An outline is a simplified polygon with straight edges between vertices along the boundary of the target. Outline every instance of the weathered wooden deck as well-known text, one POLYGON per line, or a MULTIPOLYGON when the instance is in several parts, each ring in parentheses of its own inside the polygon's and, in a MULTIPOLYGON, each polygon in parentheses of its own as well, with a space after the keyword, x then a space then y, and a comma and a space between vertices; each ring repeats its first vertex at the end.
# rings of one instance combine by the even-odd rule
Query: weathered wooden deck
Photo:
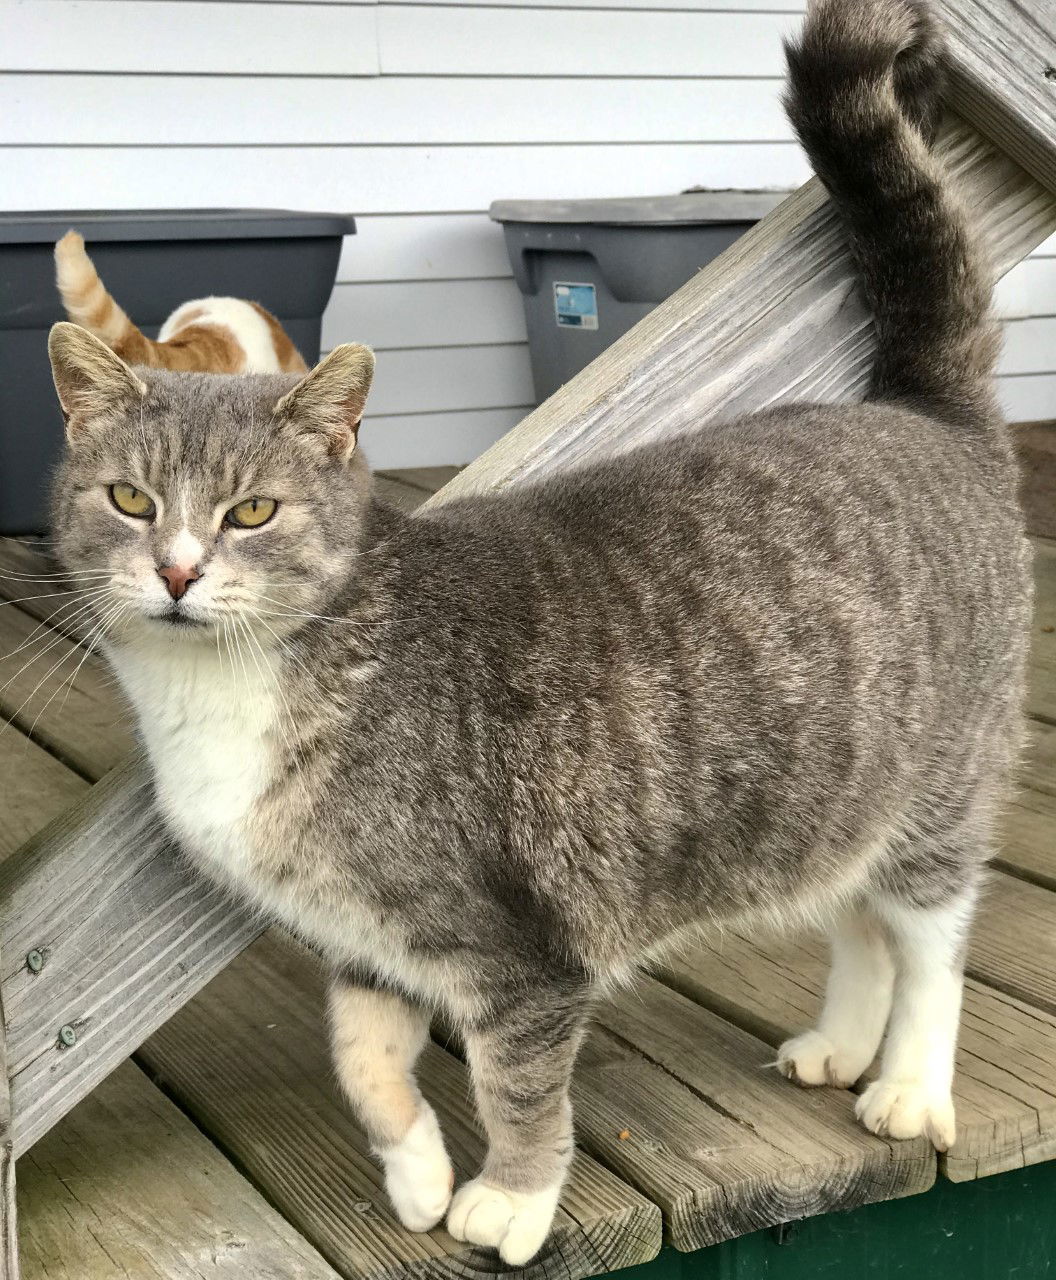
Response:
MULTIPOLYGON (((579 1148, 553 1243, 531 1273, 570 1279, 647 1261, 665 1240, 687 1251, 786 1220, 925 1191, 938 1175, 960 1182, 1056 1157, 1056 542, 1037 539, 1038 600, 1029 706, 1031 747, 973 942, 957 1083, 959 1134, 955 1148, 940 1158, 923 1142, 898 1143, 873 1137, 856 1126, 847 1092, 797 1090, 770 1068, 778 1040, 813 1019, 824 974, 824 946, 817 940, 759 940, 731 933, 678 959, 603 1009, 578 1067, 575 1086, 579 1148)), ((234 1276, 254 1280, 490 1274, 493 1255, 455 1243, 442 1230, 416 1237, 399 1226, 388 1208, 374 1164, 331 1079, 323 1024, 321 976, 313 959, 274 931, 255 943, 23 1156, 18 1166, 21 1253, 25 1280, 234 1276)), ((13 723, 0 733, 0 860, 70 805, 128 753, 133 743, 128 721, 102 660, 85 653, 64 596, 18 577, 1 579, 0 626, 0 713, 13 723)), ((435 1044, 422 1065, 423 1088, 439 1111, 460 1176, 472 1172, 481 1149, 462 1065, 449 1049, 435 1044)), ((449 477, 450 470, 384 476, 386 495, 410 508, 449 477)), ((0 572, 23 576, 50 570, 38 545, 0 542, 0 572)), ((28 961, 7 953, 4 973, 28 961)))

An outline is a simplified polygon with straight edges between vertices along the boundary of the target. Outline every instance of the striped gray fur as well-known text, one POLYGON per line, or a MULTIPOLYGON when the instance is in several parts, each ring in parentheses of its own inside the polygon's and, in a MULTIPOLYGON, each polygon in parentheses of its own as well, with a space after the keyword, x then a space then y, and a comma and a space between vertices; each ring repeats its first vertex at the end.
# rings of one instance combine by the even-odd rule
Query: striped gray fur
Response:
POLYGON ((354 440, 372 363, 362 348, 341 347, 307 380, 134 372, 67 325, 51 343, 71 444, 56 490, 55 528, 65 566, 105 584, 108 654, 137 711, 167 823, 204 872, 298 931, 335 969, 331 1008, 338 1073, 375 1141, 400 1218, 424 1230, 448 1210, 451 1165, 412 1076, 428 1010, 437 1006, 462 1033, 490 1146, 481 1176, 454 1196, 448 1227, 520 1264, 543 1243, 572 1147, 568 1078, 595 999, 649 958, 706 925, 818 917, 832 925, 836 963, 820 1027, 783 1047, 781 1069, 804 1084, 853 1083, 872 1059, 891 1012, 881 1076, 858 1103, 863 1122, 878 1132, 952 1142, 950 1084, 965 930, 1016 748, 1030 588, 1011 450, 991 394, 994 354, 988 275, 967 218, 927 146, 941 82, 942 35, 922 0, 819 0, 791 57, 790 115, 846 221, 877 322, 879 350, 873 396, 862 406, 793 405, 774 409, 490 496, 467 498, 412 518, 378 503, 354 440), (250 494, 277 500, 276 516, 256 530, 232 529, 223 512, 250 494), (152 521, 115 513, 106 487, 123 481, 154 500, 152 521), (197 576, 172 600, 156 573, 184 556, 197 576), (848 1019, 865 1005, 875 1011, 866 1030, 848 1019))

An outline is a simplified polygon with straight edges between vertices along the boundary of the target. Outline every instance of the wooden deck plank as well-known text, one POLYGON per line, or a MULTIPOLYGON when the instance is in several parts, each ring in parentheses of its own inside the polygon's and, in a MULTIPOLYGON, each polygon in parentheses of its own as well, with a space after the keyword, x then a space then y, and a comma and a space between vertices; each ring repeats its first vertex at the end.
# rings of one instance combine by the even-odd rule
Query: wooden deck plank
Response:
POLYGON ((772 1068, 773 1050, 768 1044, 651 979, 643 979, 633 990, 599 1010, 598 1024, 579 1062, 573 1088, 579 1141, 594 1155, 661 1205, 669 1242, 681 1250, 692 1250, 783 1222, 921 1192, 933 1184, 936 1168, 935 1153, 924 1140, 903 1144, 870 1135, 858 1126, 844 1097, 792 1089, 772 1068))
POLYGON ((0 777, 3 781, 4 797, 0 813, 0 862, 50 821, 62 813, 87 790, 89 783, 11 726, 0 726, 0 777))
MULTIPOLYGON (((651 982, 600 1014, 600 1025, 584 1049, 573 1084, 578 1144, 663 1209, 667 1238, 680 1249, 693 1249, 789 1219, 924 1190, 934 1178, 934 1157, 927 1145, 884 1142, 858 1129, 842 1100, 802 1094, 759 1066, 772 1055, 770 1048, 651 982)), ((140 1056, 208 1130, 216 1134, 267 1193, 340 1269, 377 1266, 364 1252, 362 1219, 333 1201, 333 1186, 356 1185, 363 1199, 379 1205, 387 1249, 399 1252, 404 1236, 384 1204, 378 1172, 332 1086, 323 1034, 321 987, 314 963, 270 937, 255 946, 148 1042, 140 1056), (272 1109, 289 1091, 295 1112, 277 1133, 272 1109), (234 1040, 218 1060, 214 1043, 222 1031, 234 1040)), ((467 1081, 446 1055, 427 1054, 421 1074, 423 1090, 437 1103, 460 1173, 474 1172, 481 1151, 466 1107, 467 1081)), ((592 1163, 581 1164, 564 1205, 583 1228, 585 1216, 575 1199, 592 1163)), ((425 1241, 412 1237, 410 1264, 419 1265, 425 1241)), ((380 1249, 376 1221, 366 1247, 380 1249)), ((570 1254, 562 1226, 557 1240, 564 1257, 570 1254)), ((442 1232, 433 1235, 444 1248, 453 1247, 442 1232)))
MULTIPOLYGON (((954 1088, 958 1117, 958 1142, 940 1159, 940 1169, 954 1181, 968 1180, 1056 1157, 1056 1017, 974 979, 968 979, 954 1088)), ((816 1023, 828 965, 827 945, 818 937, 750 939, 730 930, 715 942, 699 946, 664 964, 663 977, 672 987, 748 1029, 774 1047, 787 1037, 816 1023)))
POLYGON ((1056 893, 1010 875, 995 874, 988 883, 973 930, 967 971, 992 986, 1056 1017, 1056 893))
POLYGON ((1024 789, 1009 807, 1002 824, 1001 852, 994 865, 1026 879, 1056 893, 1056 795, 1041 791, 1024 789))
POLYGON ((114 679, 103 660, 88 653, 16 606, 0 606, 0 655, 0 713, 85 777, 94 780, 129 755, 135 743, 128 712, 120 703, 114 679))
MULTIPOLYGON (((638 445, 782 401, 859 399, 868 385, 875 350, 872 324, 861 296, 842 227, 816 179, 789 198, 601 355, 441 490, 432 503, 515 483, 591 457, 607 457, 638 445)), ((939 148, 955 174, 999 273, 1006 271, 1056 228, 1056 197, 964 124, 951 119, 945 126, 939 148)))
POLYGON ((186 1280, 204 1276, 245 1280, 337 1280, 337 1274, 131 1062, 126 1062, 19 1160, 19 1210, 23 1280, 186 1280))
MULTIPOLYGON (((494 1253, 454 1242, 441 1228, 422 1236, 401 1227, 387 1203, 376 1162, 335 1087, 326 1041, 322 983, 315 961, 271 934, 238 960, 151 1037, 138 1056, 151 1072, 235 1159, 261 1189, 343 1275, 360 1280, 398 1276, 468 1276, 494 1273, 494 1253)), ((576 1157, 552 1239, 525 1274, 545 1278, 557 1268, 565 1280, 631 1265, 651 1259, 661 1246, 658 1209, 580 1152, 576 1157)), ((423 1090, 436 1106, 460 1177, 475 1173, 482 1149, 469 1102, 464 1067, 439 1047, 428 1047, 420 1074, 423 1090)))

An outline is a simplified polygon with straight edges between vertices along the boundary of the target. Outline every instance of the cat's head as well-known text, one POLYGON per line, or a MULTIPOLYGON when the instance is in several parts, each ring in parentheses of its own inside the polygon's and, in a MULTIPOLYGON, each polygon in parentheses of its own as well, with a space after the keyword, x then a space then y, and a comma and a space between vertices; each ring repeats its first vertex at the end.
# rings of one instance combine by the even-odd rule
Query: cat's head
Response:
POLYGON ((90 616, 110 618, 109 637, 165 634, 214 643, 225 628, 249 623, 258 634, 285 633, 321 607, 328 593, 353 570, 369 498, 369 476, 355 439, 373 374, 374 356, 364 346, 339 346, 307 376, 191 374, 129 367, 99 340, 73 323, 54 326, 48 346, 57 390, 67 426, 67 448, 53 493, 53 531, 58 554, 90 616))

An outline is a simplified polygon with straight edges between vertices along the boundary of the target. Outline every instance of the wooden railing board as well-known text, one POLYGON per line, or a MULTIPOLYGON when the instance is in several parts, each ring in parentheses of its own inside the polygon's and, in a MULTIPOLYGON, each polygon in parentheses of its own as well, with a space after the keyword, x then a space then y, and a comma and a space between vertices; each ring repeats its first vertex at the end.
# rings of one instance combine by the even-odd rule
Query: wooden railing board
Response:
POLYGON ((1051 72, 1056 64, 1056 9, 1050 0, 1032 0, 1031 4, 1010 0, 943 0, 942 8, 948 35, 951 70, 951 104, 1050 190, 1056 191, 1056 86, 1051 72))
POLYGON ((263 927, 259 919, 189 873, 177 860, 154 812, 149 776, 142 762, 121 766, 0 866, 0 951, 4 966, 0 976, 5 1003, 16 1153, 23 1151, 255 937, 263 927), (29 951, 41 951, 46 961, 38 973, 27 965, 29 951), (59 1037, 62 1027, 72 1027, 76 1041, 67 1047, 59 1037))
MULTIPOLYGON (((15 1193, 15 1163, 11 1097, 6 1047, 6 1025, 3 992, 0 986, 0 1280, 19 1280, 18 1238, 15 1193)), ((3 961, 3 953, 0 949, 0 967, 3 961)))
MULTIPOLYGON (((539 477, 556 468, 603 456, 783 401, 860 399, 868 383, 876 343, 841 224, 816 179, 794 194, 676 292, 450 482, 427 505, 539 477)), ((1056 228, 1056 197, 969 126, 950 116, 939 144, 984 237, 998 275, 1010 269, 1056 228)))

